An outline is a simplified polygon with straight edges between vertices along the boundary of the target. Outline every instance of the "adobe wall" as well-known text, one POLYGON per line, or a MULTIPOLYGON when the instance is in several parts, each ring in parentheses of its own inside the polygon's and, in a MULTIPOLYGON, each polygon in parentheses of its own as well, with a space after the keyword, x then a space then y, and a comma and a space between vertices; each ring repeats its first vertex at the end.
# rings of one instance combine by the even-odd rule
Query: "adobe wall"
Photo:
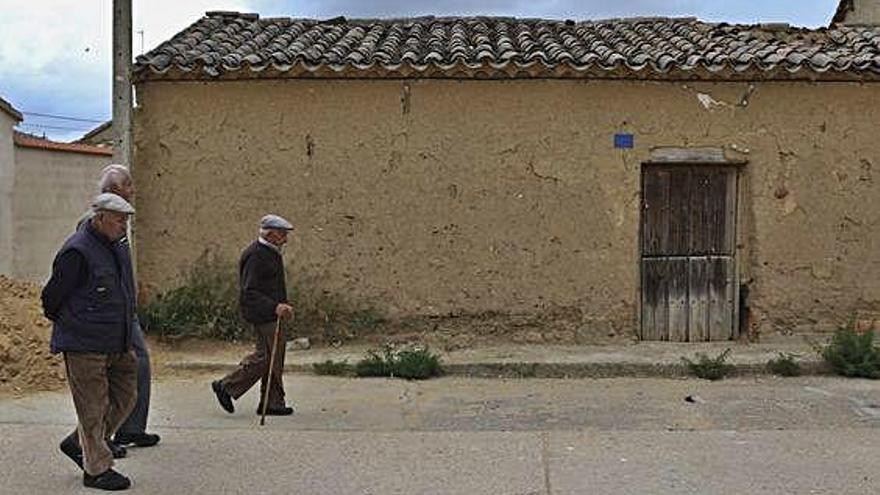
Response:
POLYGON ((256 220, 267 211, 282 214, 298 225, 286 254, 290 278, 301 286, 343 296, 355 306, 374 307, 387 316, 544 315, 579 322, 565 327, 580 335, 635 334, 638 318, 640 169, 655 147, 722 147, 729 156, 748 160, 741 177, 740 281, 749 284, 755 332, 827 330, 856 310, 880 312, 880 192, 878 183, 880 84, 783 82, 731 83, 539 80, 523 81, 268 80, 244 82, 146 82, 137 87, 135 179, 138 186, 136 241, 140 282, 151 295, 175 286, 181 274, 206 250, 232 260, 256 234, 256 220), (613 148, 614 133, 633 133, 636 145, 630 151, 613 148))

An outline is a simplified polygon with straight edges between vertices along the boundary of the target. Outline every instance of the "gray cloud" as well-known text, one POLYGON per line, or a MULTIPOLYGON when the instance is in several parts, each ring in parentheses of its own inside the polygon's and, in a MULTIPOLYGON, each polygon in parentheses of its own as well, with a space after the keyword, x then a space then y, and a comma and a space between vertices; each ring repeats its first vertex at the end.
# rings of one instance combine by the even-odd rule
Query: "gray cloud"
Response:
MULTIPOLYGON (((39 77, 16 77, 6 80, 3 85, 3 95, 18 109, 22 111, 100 120, 109 118, 111 101, 110 88, 111 76, 109 71, 78 67, 69 68, 59 67, 50 67, 39 77)), ((48 118, 25 114, 22 131, 63 141, 76 139, 100 124, 48 118)))
POLYGON ((591 19, 649 16, 696 16, 707 21, 739 23, 772 22, 787 22, 798 25, 819 26, 827 24, 835 10, 838 0, 776 0, 772 2, 760 1, 698 0, 625 0, 613 2, 601 0, 484 0, 479 2, 471 0, 375 0, 371 1, 355 0, 263 0, 258 3, 259 8, 272 14, 322 18, 344 15, 348 17, 401 17, 425 15, 494 15, 524 17, 591 19))

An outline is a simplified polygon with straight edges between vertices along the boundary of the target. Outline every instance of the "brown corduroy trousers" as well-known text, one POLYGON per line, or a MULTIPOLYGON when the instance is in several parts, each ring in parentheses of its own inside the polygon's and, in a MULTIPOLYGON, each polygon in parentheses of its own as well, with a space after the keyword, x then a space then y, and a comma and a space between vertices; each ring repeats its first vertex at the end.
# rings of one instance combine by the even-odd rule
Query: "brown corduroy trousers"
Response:
MULTIPOLYGON (((255 351, 244 358, 239 364, 239 368, 223 378, 221 382, 225 389, 234 399, 238 399, 252 387, 257 381, 261 381, 260 394, 260 403, 265 395, 266 381, 272 347, 272 341, 276 326, 275 322, 253 325, 255 336, 255 351)), ((283 325, 280 330, 272 376, 272 381, 269 393, 268 404, 271 409, 285 406, 285 398, 282 377, 285 355, 286 334, 283 325)))
POLYGON ((134 407, 137 397, 137 375, 138 361, 133 351, 121 353, 111 353, 65 352, 64 357, 68 383, 71 391, 78 420, 77 431, 84 458, 84 470, 90 475, 97 475, 103 473, 113 465, 113 456, 107 445, 106 441, 126 419, 134 407))

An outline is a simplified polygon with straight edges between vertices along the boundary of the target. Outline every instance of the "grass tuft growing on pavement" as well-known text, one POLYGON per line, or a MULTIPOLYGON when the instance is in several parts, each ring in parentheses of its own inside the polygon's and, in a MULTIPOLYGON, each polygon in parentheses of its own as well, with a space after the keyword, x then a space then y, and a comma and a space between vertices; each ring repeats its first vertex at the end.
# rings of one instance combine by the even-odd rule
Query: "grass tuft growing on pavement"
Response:
POLYGON ((381 350, 369 349, 365 357, 353 365, 345 361, 339 361, 327 360, 323 362, 313 364, 314 374, 326 376, 388 377, 395 377, 413 380, 430 378, 440 376, 443 371, 439 356, 432 353, 426 348, 413 348, 395 349, 391 346, 386 346, 381 350))
POLYGON ((442 375, 443 370, 439 356, 430 352, 428 348, 411 348, 396 350, 390 346, 385 346, 381 352, 376 350, 369 350, 366 357, 354 365, 354 370, 356 375, 360 377, 397 377, 407 379, 426 379, 442 375))
POLYGON ((519 378, 534 378, 537 376, 537 372, 538 368, 536 363, 512 363, 507 367, 512 371, 513 375, 519 378))
POLYGON ((796 354, 779 352, 777 358, 770 359, 767 364, 767 367, 770 372, 776 375, 790 377, 799 376, 803 373, 800 365, 797 360, 799 356, 796 354))
POLYGON ((355 364, 355 374, 359 377, 384 377, 392 375, 391 366, 390 362, 394 359, 390 351, 387 347, 382 355, 377 350, 369 350, 366 357, 355 364))
POLYGON ((723 378, 729 374, 732 370, 733 366, 727 363, 726 360, 732 350, 728 348, 717 356, 712 358, 703 353, 696 353, 696 362, 683 356, 681 359, 691 373, 700 378, 711 380, 718 380, 723 378))
POLYGON ((439 356, 433 354, 426 348, 422 349, 414 349, 401 351, 397 354, 396 359, 392 366, 392 376, 397 376, 407 379, 427 379, 433 377, 440 376, 442 373, 439 356))
POLYGON ((354 375, 354 368, 347 360, 341 361, 334 361, 329 359, 323 362, 313 364, 313 369, 315 374, 325 376, 350 376, 354 375))

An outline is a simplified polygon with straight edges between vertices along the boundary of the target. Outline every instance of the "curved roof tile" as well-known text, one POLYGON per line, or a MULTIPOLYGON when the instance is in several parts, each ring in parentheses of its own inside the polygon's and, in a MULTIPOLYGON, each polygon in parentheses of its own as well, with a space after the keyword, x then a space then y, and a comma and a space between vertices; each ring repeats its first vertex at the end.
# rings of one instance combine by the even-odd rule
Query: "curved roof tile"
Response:
POLYGON ((584 77, 608 75, 635 78, 663 78, 670 74, 681 77, 689 73, 718 80, 750 70, 766 77, 796 73, 810 79, 829 72, 855 79, 880 79, 880 27, 837 27, 814 30, 777 25, 753 26, 705 23, 692 18, 651 18, 577 22, 552 20, 481 17, 443 18, 430 17, 390 20, 347 20, 339 18, 330 21, 284 18, 260 18, 253 14, 210 12, 205 17, 136 60, 134 71, 137 80, 187 78, 245 78, 271 71, 273 77, 328 74, 361 77, 584 77))

